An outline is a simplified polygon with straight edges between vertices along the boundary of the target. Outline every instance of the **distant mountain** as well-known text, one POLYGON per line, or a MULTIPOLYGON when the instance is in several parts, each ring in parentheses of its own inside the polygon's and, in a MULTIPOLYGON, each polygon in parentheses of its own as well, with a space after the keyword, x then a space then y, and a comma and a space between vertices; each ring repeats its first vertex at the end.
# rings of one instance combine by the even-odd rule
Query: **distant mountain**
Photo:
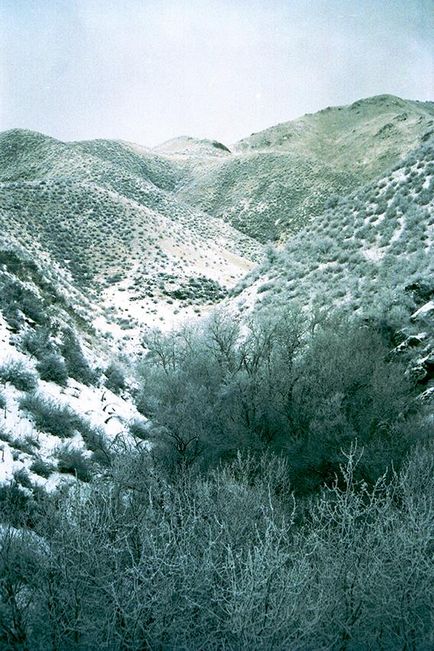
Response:
POLYGON ((3 233, 13 237, 29 251, 45 252, 71 275, 74 282, 104 299, 111 308, 118 307, 125 317, 137 317, 140 322, 154 321, 156 311, 162 319, 178 305, 181 311, 196 316, 202 305, 210 305, 224 297, 225 293, 261 256, 261 245, 220 219, 206 215, 176 198, 173 191, 182 182, 183 168, 153 152, 127 143, 104 141, 64 143, 30 131, 14 130, 0 135, 0 223, 3 233))
POLYGON ((178 181, 178 171, 169 161, 160 157, 148 149, 122 142, 101 140, 65 143, 39 133, 20 129, 16 129, 0 133, 0 178, 3 182, 63 179, 98 182, 105 187, 117 191, 123 189, 135 193, 132 181, 136 176, 144 185, 151 184, 162 190, 174 189, 178 181))
POLYGON ((101 140, 67 143, 27 130, 13 130, 0 134, 0 224, 5 235, 15 239, 28 251, 46 255, 71 275, 72 281, 117 313, 118 322, 133 321, 138 325, 157 321, 168 327, 183 316, 197 316, 224 298, 227 293, 261 258, 265 241, 283 242, 310 224, 315 224, 328 205, 381 177, 413 149, 429 139, 434 125, 434 103, 404 100, 386 95, 358 101, 349 106, 330 108, 260 132, 229 147, 216 141, 186 137, 176 138, 152 149, 126 142, 101 140))
POLYGON ((189 175, 177 193, 179 197, 215 216, 222 217, 243 232, 263 242, 270 240, 283 241, 323 211, 327 201, 332 195, 345 195, 369 181, 381 176, 407 154, 430 137, 434 128, 434 103, 404 100, 387 94, 355 102, 351 105, 324 109, 320 112, 272 127, 242 140, 230 147, 234 155, 191 162, 189 175))
POLYGON ((160 154, 165 155, 192 156, 204 157, 211 156, 223 156, 231 153, 229 148, 225 145, 219 142, 206 139, 199 139, 186 136, 182 136, 169 140, 153 149, 160 154))
POLYGON ((320 160, 344 171, 360 171, 365 179, 382 173, 385 167, 390 166, 434 132, 434 102, 421 102, 401 99, 391 95, 380 95, 357 101, 348 106, 328 107, 314 114, 308 114, 295 120, 277 125, 243 139, 234 146, 235 151, 266 151, 271 149, 286 152, 290 152, 320 160))

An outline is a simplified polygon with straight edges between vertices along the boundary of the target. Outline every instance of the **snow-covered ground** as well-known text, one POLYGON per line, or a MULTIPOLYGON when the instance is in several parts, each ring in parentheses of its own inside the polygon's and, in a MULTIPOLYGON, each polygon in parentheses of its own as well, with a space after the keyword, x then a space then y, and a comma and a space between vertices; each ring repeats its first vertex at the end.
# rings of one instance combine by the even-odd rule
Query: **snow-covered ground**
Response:
MULTIPOLYGON (((30 470, 35 458, 56 467, 58 449, 65 446, 65 441, 51 434, 38 431, 31 417, 19 408, 19 403, 25 392, 17 389, 10 382, 0 385, 0 389, 5 405, 0 411, 0 484, 12 480, 15 473, 25 470, 34 484, 43 485, 49 490, 55 488, 61 482, 71 482, 71 477, 55 471, 47 479, 30 470)), ((38 379, 34 394, 46 400, 52 400, 58 405, 68 406, 94 428, 103 434, 109 445, 114 445, 121 440, 127 444, 132 441, 128 433, 128 424, 137 419, 145 420, 138 412, 129 396, 120 397, 104 386, 87 386, 70 378, 66 387, 38 379)), ((34 362, 26 355, 17 350, 11 341, 11 334, 3 317, 0 314, 0 368, 13 362, 22 364, 22 368, 37 376, 34 362)), ((66 444, 69 449, 80 449, 84 456, 92 456, 78 430, 73 437, 67 439, 66 444)))

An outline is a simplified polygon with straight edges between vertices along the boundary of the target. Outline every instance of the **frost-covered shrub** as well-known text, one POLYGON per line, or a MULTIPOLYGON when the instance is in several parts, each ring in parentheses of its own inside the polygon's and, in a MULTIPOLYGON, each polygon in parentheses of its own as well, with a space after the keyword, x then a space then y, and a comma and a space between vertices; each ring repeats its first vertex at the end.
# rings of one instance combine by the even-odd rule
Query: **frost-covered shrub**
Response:
POLYGON ((430 189, 423 189, 420 193, 418 199, 418 203, 419 201, 420 205, 424 206, 430 203, 432 200, 433 195, 432 194, 432 188, 430 189))
POLYGON ((9 383, 19 390, 24 391, 29 391, 34 390, 37 384, 37 376, 28 366, 23 360, 11 360, 3 363, 0 367, 0 382, 9 383))
POLYGON ((20 344, 22 349, 38 359, 53 351, 53 346, 50 340, 50 333, 48 328, 44 327, 39 327, 34 330, 32 329, 25 332, 21 338, 20 344))
POLYGON ((11 439, 10 443, 12 447, 26 454, 31 455, 35 454, 35 450, 39 449, 40 445, 38 440, 33 434, 29 434, 24 437, 17 436, 11 439))
POLYGON ((64 334, 61 350, 69 376, 82 383, 89 385, 96 383, 97 376, 96 372, 92 369, 83 352, 80 343, 72 330, 67 330, 64 334))
POLYGON ((44 478, 48 478, 55 470, 54 465, 46 461, 41 458, 37 458, 30 464, 30 470, 36 474, 44 478))
POLYGON ((145 440, 149 438, 149 427, 147 421, 142 420, 138 419, 135 419, 129 423, 128 428, 129 433, 133 436, 141 439, 145 440))
POLYGON ((13 475, 14 479, 17 483, 18 484, 24 488, 31 489, 33 486, 28 473, 24 468, 20 468, 22 469, 15 471, 13 475))
POLYGON ((49 353, 45 357, 41 357, 36 366, 36 368, 42 380, 55 382, 57 384, 61 386, 66 386, 68 379, 68 373, 64 359, 59 354, 53 353, 49 353))
POLYGON ((84 442, 88 450, 93 451, 92 460, 100 465, 105 466, 109 466, 112 460, 112 455, 111 455, 109 442, 103 431, 87 422, 83 421, 80 426, 80 431, 84 442))
POLYGON ((26 490, 14 479, 11 483, 0 485, 0 506, 1 522, 16 527, 32 527, 39 514, 39 510, 35 497, 39 494, 36 488, 32 485, 32 492, 26 490))
POLYGON ((104 373, 106 377, 105 386, 110 389, 113 393, 118 394, 126 388, 126 384, 125 375, 123 370, 119 364, 112 362, 107 368, 104 373))
POLYGON ((16 331, 23 324, 22 313, 37 324, 41 325, 46 323, 47 319, 46 313, 42 301, 34 292, 17 280, 8 279, 4 282, 0 292, 0 303, 4 317, 16 331))
POLYGON ((34 420, 35 426, 39 431, 46 432, 62 438, 69 438, 73 436, 76 431, 81 429, 83 419, 67 405, 63 405, 52 399, 44 397, 36 393, 32 393, 24 396, 20 401, 20 408, 30 414, 34 420))
POLYGON ((89 482, 92 476, 90 461, 85 456, 83 452, 77 449, 68 447, 64 447, 59 449, 57 453, 58 459, 58 468, 59 472, 73 475, 82 481, 89 482))

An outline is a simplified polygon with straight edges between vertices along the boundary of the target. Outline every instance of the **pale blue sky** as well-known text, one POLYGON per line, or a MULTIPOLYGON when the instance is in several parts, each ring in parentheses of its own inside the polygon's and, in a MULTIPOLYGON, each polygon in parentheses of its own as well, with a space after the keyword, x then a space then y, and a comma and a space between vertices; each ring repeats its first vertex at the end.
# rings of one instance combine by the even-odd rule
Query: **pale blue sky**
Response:
POLYGON ((250 133, 330 105, 343 104, 375 94, 390 93, 412 99, 433 99, 432 25, 432 0, 0 0, 0 130, 19 127, 41 131, 66 141, 101 137, 120 138, 151 146, 178 135, 215 138, 229 144, 250 133))

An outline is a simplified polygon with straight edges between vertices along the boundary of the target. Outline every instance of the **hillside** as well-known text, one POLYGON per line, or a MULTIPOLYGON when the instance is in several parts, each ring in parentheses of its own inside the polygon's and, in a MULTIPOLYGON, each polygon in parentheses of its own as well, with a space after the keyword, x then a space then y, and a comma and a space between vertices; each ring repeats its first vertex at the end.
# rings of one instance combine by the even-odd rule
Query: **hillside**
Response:
POLYGON ((13 482, 29 497, 42 487, 52 492, 77 478, 86 481, 106 470, 108 462, 116 453, 142 444, 147 423, 133 403, 137 388, 130 350, 140 351, 143 329, 154 324, 167 329, 185 318, 195 319, 225 297, 232 286, 261 258, 261 246, 220 220, 205 215, 174 198, 173 190, 182 178, 182 168, 144 148, 129 143, 105 141, 65 143, 32 131, 14 130, 0 134, 0 362, 0 484, 13 482))
POLYGON ((326 108, 314 114, 308 114, 293 121, 277 125, 239 141, 234 147, 235 151, 277 150, 296 153, 320 160, 340 170, 351 170, 367 179, 374 177, 395 164, 397 160, 430 136, 434 131, 434 103, 406 100, 390 95, 380 95, 373 97, 359 100, 350 105, 326 108))
POLYGON ((428 139, 433 131, 434 119, 434 103, 404 100, 392 96, 384 95, 359 101, 349 106, 333 107, 271 128, 244 139, 229 148, 235 153, 218 159, 214 156, 207 161, 193 161, 190 166, 190 178, 186 178, 177 193, 181 198, 216 216, 222 217, 237 228, 263 242, 270 240, 284 241, 288 235, 302 228, 307 222, 322 213, 330 196, 348 194, 361 185, 382 175, 413 149, 428 139))
MULTIPOLYGON (((81 398, 92 393, 98 428, 104 422, 101 400, 106 379, 101 366, 142 350, 142 335, 150 325, 167 330, 186 320, 196 320, 221 305, 242 318, 279 311, 289 305, 300 306, 309 317, 336 310, 356 318, 383 320, 399 347, 410 350, 411 365, 426 390, 431 387, 433 345, 432 330, 433 148, 429 134, 433 105, 382 96, 310 115, 251 136, 230 149, 215 141, 180 137, 153 150, 119 141, 61 142, 38 133, 16 130, 0 134, 0 224, 2 229, 1 276, 2 360, 16 359, 30 369, 31 384, 45 381, 37 370, 47 353, 69 389, 81 398), (82 349, 89 368, 99 368, 89 387, 78 383, 65 366, 62 340, 72 337, 82 349), (260 240, 266 240, 273 229, 273 238, 289 240, 279 251, 268 248, 266 258, 260 242, 241 233, 246 227, 260 240), (44 342, 43 349, 27 350, 25 340, 34 336, 44 342), (427 141, 408 154, 407 150, 421 140, 427 141), (210 215, 217 212, 225 219, 210 215)), ((17 388, 6 395, 13 414, 21 414, 17 388)), ((124 413, 134 413, 132 394, 125 393, 124 413)), ((55 387, 41 385, 46 394, 62 398, 55 387)), ((132 363, 128 356, 120 366, 126 368, 132 363)))
MULTIPOLYGON (((33 132, 17 130, 0 135, 0 223, 2 228, 1 275, 2 361, 29 372, 31 391, 62 401, 73 396, 89 405, 96 426, 104 429, 103 395, 107 395, 105 371, 114 355, 124 372, 131 364, 130 353, 142 351, 141 340, 149 325, 167 330, 187 319, 197 319, 221 304, 242 320, 278 312, 292 305, 301 307, 309 319, 333 310, 357 318, 380 321, 407 359, 426 393, 431 393, 433 344, 432 337, 433 146, 428 134, 432 105, 383 96, 320 112, 252 136, 230 149, 214 141, 181 137, 152 150, 129 143, 110 141, 64 143, 33 132), (275 236, 289 238, 283 249, 264 252, 258 241, 242 234, 244 219, 252 231, 258 226, 249 206, 261 217, 260 228, 269 233, 271 209, 275 236), (65 340, 82 350, 84 381, 70 373, 65 355, 65 340), (346 143, 353 138, 365 158, 361 175, 357 155, 350 157, 346 143), (387 138, 374 135, 399 111, 395 129, 386 129, 387 138), (298 205, 299 222, 287 204, 288 197, 298 205), (62 383, 43 379, 52 370, 62 383), (217 205, 226 218, 211 217, 217 205), (202 209, 191 206, 197 191, 202 209), (406 150, 420 140, 427 141, 407 154, 406 150), (329 208, 321 209, 326 194, 329 208), (245 208, 237 210, 238 200, 245 208)), ((36 434, 20 405, 23 396, 17 387, 6 390, 7 417, 4 426, 8 432, 14 418, 23 432, 36 434)), ((130 383, 117 407, 130 421, 140 417, 133 406, 134 372, 130 383)), ((30 454, 12 468, 28 468, 32 458, 30 454)))
POLYGON ((402 330, 399 341, 407 340, 415 359, 421 360, 421 379, 431 387, 432 383, 434 344, 434 309, 434 256, 433 251, 434 229, 434 144, 432 139, 412 152, 387 175, 344 198, 336 198, 325 212, 292 237, 281 251, 269 250, 267 260, 244 279, 234 291, 236 305, 235 310, 244 312, 276 310, 291 303, 302 307, 313 315, 338 310, 350 316, 381 320, 392 331, 402 330))
POLYGON ((155 147, 155 151, 162 155, 175 155, 181 159, 184 157, 224 157, 231 153, 228 147, 218 141, 206 139, 199 139, 186 136, 181 136, 165 142, 155 147))
MULTIPOLYGON (((75 475, 86 481, 94 474, 105 470, 109 448, 112 452, 120 445, 134 444, 128 428, 139 416, 127 387, 128 372, 112 341, 95 330, 92 323, 97 315, 104 321, 104 314, 100 307, 74 285, 72 278, 46 255, 28 254, 21 246, 2 237, 0 244, 0 485, 15 480, 30 496, 29 487, 56 490, 61 484, 73 482, 75 475)), ((0 493, 0 511, 4 506, 0 493)))
POLYGON ((4 234, 15 238, 30 252, 47 253, 71 274, 75 283, 105 300, 108 307, 118 307, 124 315, 141 323, 152 322, 163 300, 167 302, 166 310, 160 310, 158 316, 164 320, 170 306, 190 315, 222 298, 228 290, 261 256, 261 246, 221 220, 208 216, 176 199, 171 191, 178 182, 182 172, 169 161, 143 149, 125 143, 102 141, 65 144, 42 135, 24 131, 10 131, 0 136, 0 223, 4 234))
POLYGON ((96 140, 88 142, 64 143, 43 134, 21 129, 17 129, 0 133, 0 178, 2 182, 46 180, 59 178, 80 181, 90 180, 112 190, 131 192, 134 199, 141 195, 133 195, 151 184, 163 190, 174 189, 178 180, 178 172, 174 166, 148 149, 117 141, 96 140))
POLYGON ((152 150, 130 143, 114 141, 63 143, 38 133, 16 130, 0 134, 0 649, 38 650, 215 649, 433 649, 432 533, 434 529, 433 484, 434 317, 434 140, 430 135, 432 105, 383 96, 320 112, 257 134, 229 149, 217 141, 180 137, 152 150))
POLYGON ((208 213, 222 218, 236 228, 261 242, 285 240, 291 233, 295 232, 316 215, 322 212, 326 199, 332 194, 343 194, 357 186, 357 178, 350 172, 337 171, 327 164, 293 153, 288 154, 272 151, 236 154, 217 160, 213 159, 204 164, 192 166, 191 177, 176 193, 182 200, 189 201, 208 213))

